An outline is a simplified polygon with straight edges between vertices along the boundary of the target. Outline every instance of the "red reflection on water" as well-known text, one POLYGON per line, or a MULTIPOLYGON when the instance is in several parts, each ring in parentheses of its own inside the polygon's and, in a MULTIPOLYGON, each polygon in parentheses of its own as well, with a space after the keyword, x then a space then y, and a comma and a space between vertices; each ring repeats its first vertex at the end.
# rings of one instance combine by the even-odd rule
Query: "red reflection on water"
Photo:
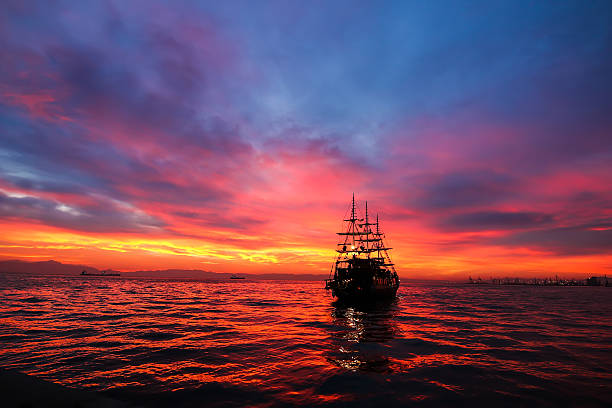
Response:
POLYGON ((573 392, 582 393, 610 383, 609 342, 612 324, 606 313, 592 317, 609 305, 608 293, 586 288, 478 288, 461 286, 427 285, 401 286, 398 301, 372 307, 343 306, 332 302, 318 282, 218 282, 42 277, 2 276, 0 316, 0 361, 5 365, 64 384, 97 389, 148 393, 198 389, 206 384, 218 384, 229 391, 218 398, 230 398, 240 390, 291 404, 315 401, 322 403, 342 402, 367 397, 377 390, 406 401, 498 391, 495 386, 514 393, 537 385, 543 394, 558 392, 554 384, 566 382, 570 375, 578 374, 585 380, 572 380, 573 392))

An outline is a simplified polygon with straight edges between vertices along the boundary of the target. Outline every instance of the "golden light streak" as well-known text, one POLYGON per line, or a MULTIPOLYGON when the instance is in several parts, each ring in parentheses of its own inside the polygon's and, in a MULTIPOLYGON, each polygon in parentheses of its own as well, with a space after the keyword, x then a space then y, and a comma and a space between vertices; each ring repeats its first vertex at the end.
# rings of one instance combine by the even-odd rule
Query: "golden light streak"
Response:
MULTIPOLYGON (((159 235, 94 233, 72 232, 44 225, 5 222, 0 224, 0 228, 4 233, 0 240, 0 257, 17 259, 56 260, 93 266, 102 269, 111 268, 125 271, 165 269, 197 269, 204 265, 214 265, 214 271, 221 272, 312 273, 327 274, 335 255, 333 244, 335 236, 321 242, 304 239, 311 245, 299 245, 299 241, 281 236, 276 242, 270 235, 260 236, 258 245, 253 245, 253 237, 244 236, 245 241, 215 242, 216 234, 211 232, 212 240, 159 235)), ((519 276, 523 277, 548 276, 552 271, 562 277, 575 277, 610 274, 612 270, 612 256, 592 255, 557 256, 524 248, 484 247, 476 246, 456 247, 449 250, 445 245, 435 244, 435 236, 422 234, 423 242, 397 240, 392 258, 402 278, 414 278, 433 277, 447 279, 465 278, 469 275, 486 277, 493 276, 519 276)), ((449 246, 458 245, 451 240, 449 246)))

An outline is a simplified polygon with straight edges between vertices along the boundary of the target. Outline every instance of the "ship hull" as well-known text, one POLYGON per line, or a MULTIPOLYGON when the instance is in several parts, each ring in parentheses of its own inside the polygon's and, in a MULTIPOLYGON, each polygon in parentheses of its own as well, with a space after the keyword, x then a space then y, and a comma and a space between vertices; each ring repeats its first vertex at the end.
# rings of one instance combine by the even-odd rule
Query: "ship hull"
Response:
POLYGON ((392 299, 396 297, 398 287, 386 287, 384 288, 376 288, 360 289, 354 288, 336 289, 332 289, 332 295, 340 300, 347 301, 371 301, 392 299))
POLYGON ((326 289, 331 290, 331 294, 339 300, 348 301, 371 301, 391 299, 395 298, 399 287, 399 280, 397 283, 385 284, 377 284, 373 283, 369 285, 367 284, 357 284, 353 281, 341 281, 330 279, 326 283, 326 289))

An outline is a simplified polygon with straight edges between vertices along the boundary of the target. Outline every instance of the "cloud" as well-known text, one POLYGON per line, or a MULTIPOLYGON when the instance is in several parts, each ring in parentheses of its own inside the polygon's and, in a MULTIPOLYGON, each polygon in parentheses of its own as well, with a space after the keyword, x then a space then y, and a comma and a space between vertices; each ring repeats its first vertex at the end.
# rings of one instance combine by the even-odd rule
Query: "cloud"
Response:
POLYGON ((492 211, 481 211, 475 212, 456 214, 442 219, 437 225, 446 230, 459 231, 505 230, 532 228, 553 222, 554 218, 548 214, 533 212, 514 212, 492 211))
POLYGON ((133 233, 138 232, 143 233, 160 232, 165 225, 162 221, 124 203, 110 202, 99 202, 85 207, 81 207, 44 199, 33 196, 26 196, 0 192, 0 218, 7 219, 24 219, 58 227, 80 231, 95 232, 126 232, 133 233))
POLYGON ((550 252, 556 255, 568 256, 579 255, 606 254, 612 253, 612 220, 604 220, 603 222, 567 227, 561 227, 535 230, 515 233, 505 237, 497 239, 494 242, 501 245, 506 245, 518 247, 526 247, 540 250, 550 252))
POLYGON ((247 216, 226 216, 216 213, 208 213, 189 211, 177 211, 172 214, 187 219, 192 223, 210 228, 240 231, 249 230, 252 228, 259 228, 264 226, 268 221, 264 219, 260 219, 247 216))
POLYGON ((505 174, 483 169, 484 170, 460 170, 439 175, 435 174, 424 174, 415 178, 416 186, 419 190, 414 200, 415 205, 424 210, 446 210, 454 208, 486 206, 497 203, 517 193, 517 183, 511 175, 505 174))

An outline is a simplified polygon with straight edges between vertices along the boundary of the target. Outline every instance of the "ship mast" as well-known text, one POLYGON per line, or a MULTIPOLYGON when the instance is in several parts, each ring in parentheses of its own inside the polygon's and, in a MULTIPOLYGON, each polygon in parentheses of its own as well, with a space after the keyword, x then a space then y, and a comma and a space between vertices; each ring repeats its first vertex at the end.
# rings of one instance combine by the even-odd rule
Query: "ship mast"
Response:
MULTIPOLYGON (((378 212, 376 215, 376 236, 378 237, 380 236, 379 223, 378 212)), ((379 240, 376 244, 377 250, 377 258, 381 259, 380 249, 381 245, 379 240)))
POLYGON ((343 220, 348 223, 343 232, 338 232, 337 235, 345 237, 342 241, 338 243, 339 248, 335 251, 339 254, 336 259, 335 265, 346 262, 357 257, 364 259, 373 259, 381 263, 382 266, 389 266, 393 269, 393 264, 387 251, 392 248, 386 247, 383 238, 384 234, 381 232, 377 213, 376 223, 370 223, 369 219, 368 202, 365 203, 365 219, 358 218, 357 209, 353 192, 351 204, 350 218, 343 220), (376 232, 370 227, 376 224, 376 232), (371 256, 372 252, 376 252, 376 257, 371 256), (366 221, 362 223, 359 221, 366 221))
POLYGON ((337 244, 342 247, 336 251, 339 253, 336 263, 346 260, 348 254, 353 254, 353 256, 362 252, 358 247, 357 243, 360 239, 363 232, 359 228, 357 221, 363 221, 357 217, 355 200, 353 192, 350 218, 343 220, 349 223, 347 227, 343 232, 336 233, 338 234, 336 235, 345 236, 344 241, 337 244), (351 248, 348 248, 349 244, 351 248), (340 258, 344 257, 344 259, 340 258))
POLYGON ((352 197, 351 214, 349 230, 348 231, 352 235, 347 235, 347 241, 349 236, 351 237, 351 248, 353 251, 356 247, 355 237, 355 233, 358 233, 358 228, 356 224, 357 219, 356 218, 356 210, 354 194, 353 192, 352 197))
POLYGON ((366 239, 366 243, 367 257, 370 258, 369 245, 369 234, 370 232, 368 218, 368 209, 367 200, 365 203, 365 225, 366 239))

